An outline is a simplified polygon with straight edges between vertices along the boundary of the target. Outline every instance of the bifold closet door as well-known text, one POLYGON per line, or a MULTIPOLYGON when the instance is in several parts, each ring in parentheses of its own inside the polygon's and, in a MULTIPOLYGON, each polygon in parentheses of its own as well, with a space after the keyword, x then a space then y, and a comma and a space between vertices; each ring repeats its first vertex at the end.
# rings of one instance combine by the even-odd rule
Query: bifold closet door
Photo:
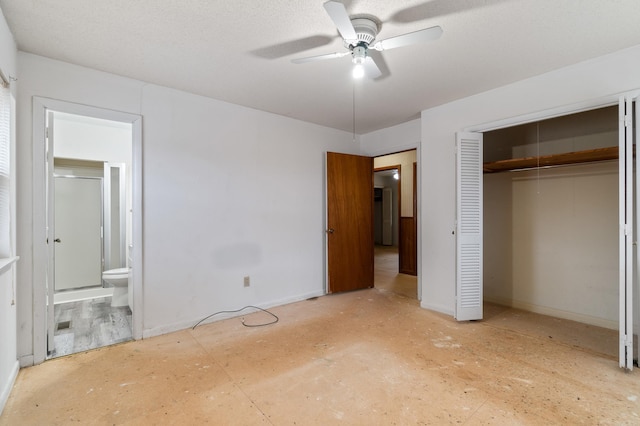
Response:
MULTIPOLYGON (((634 275, 634 262, 640 263, 633 243, 634 239, 634 206, 638 199, 637 194, 638 184, 634 185, 634 140, 638 140, 634 132, 634 121, 638 122, 637 110, 634 117, 634 107, 636 95, 622 96, 619 102, 619 338, 619 366, 629 371, 633 369, 634 350, 633 345, 634 275)), ((640 170, 640 160, 636 159, 636 170, 640 170)))
POLYGON ((456 189, 457 194, 456 205, 456 306, 455 318, 459 321, 482 319, 483 315, 483 212, 482 137, 482 133, 457 133, 456 138, 456 160, 457 164, 456 189))

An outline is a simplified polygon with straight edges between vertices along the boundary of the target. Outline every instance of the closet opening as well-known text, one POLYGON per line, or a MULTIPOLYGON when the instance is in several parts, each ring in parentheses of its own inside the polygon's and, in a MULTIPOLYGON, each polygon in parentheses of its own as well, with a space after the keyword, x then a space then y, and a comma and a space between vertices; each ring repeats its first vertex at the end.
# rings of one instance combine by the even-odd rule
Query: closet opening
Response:
POLYGON ((616 358, 618 352, 619 296, 618 136, 618 109, 617 105, 483 133, 483 287, 485 318, 504 314, 506 309, 515 308, 524 312, 508 318, 516 322, 528 312, 548 315, 548 322, 536 325, 542 334, 564 333, 569 343, 616 358))

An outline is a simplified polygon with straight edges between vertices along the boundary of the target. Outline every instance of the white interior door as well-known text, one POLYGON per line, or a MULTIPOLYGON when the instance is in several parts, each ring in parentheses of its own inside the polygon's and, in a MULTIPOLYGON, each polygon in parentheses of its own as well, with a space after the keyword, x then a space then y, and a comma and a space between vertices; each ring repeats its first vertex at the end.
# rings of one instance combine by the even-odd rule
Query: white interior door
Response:
POLYGON ((483 206, 482 163, 482 133, 457 133, 456 138, 456 151, 457 171, 456 190, 457 194, 456 225, 456 309, 455 316, 458 321, 482 319, 483 315, 483 219, 482 210, 483 206))

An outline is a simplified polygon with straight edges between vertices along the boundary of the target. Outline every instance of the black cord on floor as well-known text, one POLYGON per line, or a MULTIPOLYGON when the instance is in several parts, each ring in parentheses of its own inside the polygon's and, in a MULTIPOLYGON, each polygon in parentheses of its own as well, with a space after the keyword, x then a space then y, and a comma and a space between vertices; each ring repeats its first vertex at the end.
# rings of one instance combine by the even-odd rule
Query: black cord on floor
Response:
POLYGON ((269 325, 277 323, 279 319, 276 315, 269 311, 259 307, 249 305, 237 310, 222 311, 216 312, 202 319, 193 326, 192 330, 194 329, 203 322, 208 319, 216 315, 224 313, 235 313, 240 312, 246 309, 251 308, 259 310, 264 312, 270 315, 275 318, 273 321, 265 323, 259 324, 246 324, 243 317, 241 321, 245 327, 260 327, 269 325))

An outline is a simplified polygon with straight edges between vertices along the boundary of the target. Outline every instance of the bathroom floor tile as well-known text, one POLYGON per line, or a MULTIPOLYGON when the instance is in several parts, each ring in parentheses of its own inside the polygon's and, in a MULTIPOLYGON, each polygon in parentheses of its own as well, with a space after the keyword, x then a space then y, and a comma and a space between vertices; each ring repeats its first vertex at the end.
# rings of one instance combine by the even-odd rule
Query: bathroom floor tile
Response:
POLYGON ((51 358, 58 357, 101 347, 132 340, 131 311, 128 307, 110 307, 111 297, 103 297, 94 299, 57 304, 54 307, 54 319, 56 326, 54 338, 55 350, 51 358))

